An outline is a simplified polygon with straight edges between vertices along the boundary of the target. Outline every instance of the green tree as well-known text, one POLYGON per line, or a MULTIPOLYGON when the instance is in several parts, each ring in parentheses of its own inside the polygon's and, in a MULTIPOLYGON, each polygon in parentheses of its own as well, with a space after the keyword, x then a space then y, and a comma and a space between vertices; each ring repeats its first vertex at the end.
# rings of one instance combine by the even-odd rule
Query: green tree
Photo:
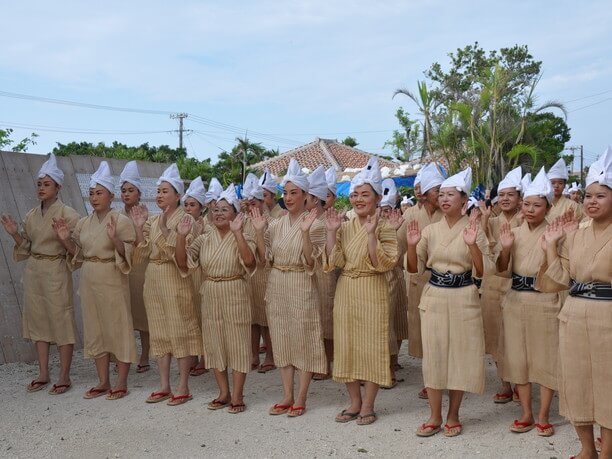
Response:
POLYGON ((358 144, 357 140, 354 138, 350 136, 347 136, 342 142, 343 144, 348 146, 351 147, 356 147, 358 144))
POLYGON ((279 150, 271 150, 267 149, 258 143, 252 143, 246 138, 236 138, 237 143, 230 152, 223 152, 219 154, 217 163, 213 167, 213 175, 217 177, 225 187, 231 183, 242 183, 247 173, 252 171, 249 166, 273 157, 279 154, 279 150))
POLYGON ((30 146, 36 145, 38 143, 34 140, 39 136, 37 133, 32 133, 28 136, 17 142, 11 138, 12 134, 14 130, 10 128, 5 129, 0 129, 0 150, 4 150, 5 148, 10 147, 12 152, 26 152, 30 146))
POLYGON ((395 116, 401 128, 400 130, 394 130, 392 138, 384 143, 383 148, 390 148, 395 158, 401 161, 406 162, 410 160, 416 152, 422 152, 421 126, 418 121, 410 119, 409 115, 401 106, 396 112, 395 116))

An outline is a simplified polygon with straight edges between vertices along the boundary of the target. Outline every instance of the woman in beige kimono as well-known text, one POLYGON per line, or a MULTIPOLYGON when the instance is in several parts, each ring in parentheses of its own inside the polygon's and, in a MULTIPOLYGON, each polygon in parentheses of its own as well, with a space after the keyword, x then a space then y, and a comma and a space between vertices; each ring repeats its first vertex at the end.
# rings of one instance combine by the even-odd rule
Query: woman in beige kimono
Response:
POLYGON ((238 200, 232 183, 220 196, 213 210, 213 228, 196 238, 187 249, 186 244, 186 236, 190 233, 192 224, 188 216, 182 219, 177 229, 176 259, 178 267, 185 272, 197 270, 204 276, 200 295, 207 300, 202 303, 202 330, 205 360, 210 368, 214 369, 215 376, 219 389, 219 396, 208 404, 208 410, 218 410, 229 405, 228 412, 234 414, 242 412, 246 409, 243 398, 243 390, 247 374, 250 369, 250 343, 251 310, 248 285, 245 278, 252 273, 256 263, 254 254, 255 242, 252 234, 243 234, 244 214, 238 214, 238 200), (228 368, 232 368, 233 391, 229 391, 228 368))
POLYGON ((87 399, 95 398, 105 394, 108 400, 117 400, 128 394, 127 382, 130 364, 137 361, 136 349, 130 305, 129 274, 131 267, 132 244, 136 238, 131 220, 110 207, 115 187, 107 161, 102 161, 97 171, 91 176, 89 201, 94 210, 92 214, 79 220, 72 234, 66 222, 60 218, 54 222, 54 229, 70 255, 72 268, 81 268, 79 292, 83 316, 85 357, 94 359, 99 379, 98 384, 83 395, 87 399), (111 388, 109 373, 110 358, 118 362, 118 378, 116 384, 111 388))
POLYGON ((509 427, 512 432, 521 433, 537 428, 538 435, 547 437, 554 434, 554 426, 549 423, 550 406, 557 386, 558 324, 557 316, 561 308, 561 302, 558 292, 563 289, 541 279, 535 284, 538 272, 546 254, 541 249, 541 239, 547 227, 546 215, 552 200, 552 190, 543 168, 525 191, 523 198, 523 212, 525 220, 521 226, 511 229, 510 223, 504 223, 500 228, 497 267, 497 272, 503 276, 512 278, 512 286, 502 301, 504 351, 502 374, 504 380, 516 385, 522 409, 522 416, 509 427), (532 383, 540 384, 540 407, 537 424, 535 423, 532 408, 532 383))
POLYGON ((53 230, 52 223, 54 219, 63 219, 71 231, 76 224, 80 216, 71 208, 62 203, 58 196, 65 175, 57 166, 55 157, 52 153, 40 169, 36 185, 40 205, 28 212, 24 219, 21 233, 18 224, 11 215, 2 215, 1 220, 3 227, 15 242, 13 257, 15 261, 28 260, 23 274, 24 302, 22 321, 24 338, 34 342, 37 354, 40 374, 26 386, 26 391, 35 393, 49 385, 49 349, 51 344, 56 344, 59 350, 60 368, 58 381, 48 392, 53 395, 64 393, 71 387, 70 372, 74 346, 77 334, 74 315, 72 281, 72 275, 66 260, 67 252, 53 230))
POLYGON ((271 218, 275 219, 287 214, 287 211, 278 204, 277 197, 278 182, 275 176, 267 169, 265 169, 263 174, 260 179, 259 183, 263 189, 263 200, 271 218))
MULTIPOLYGON (((485 274, 483 278, 481 289, 481 303, 482 307, 485 338, 485 352, 493 356, 498 368, 498 373, 501 378, 503 364, 503 341, 500 353, 500 336, 504 339, 501 330, 502 321, 501 302, 511 286, 511 279, 497 276, 494 263, 485 261, 485 274)), ((480 207, 482 215, 481 225, 488 239, 490 252, 494 252, 499 240, 500 227, 507 222, 511 228, 517 227, 522 223, 520 217, 522 182, 522 170, 520 166, 507 173, 497 187, 497 200, 501 213, 497 216, 493 216, 491 209, 481 202, 480 207)), ((500 404, 508 403, 513 400, 513 392, 511 384, 502 380, 502 388, 494 395, 494 402, 500 404)))
POLYGON ((573 212, 577 221, 581 221, 583 217, 583 212, 580 205, 563 194, 569 178, 566 164, 563 158, 560 158, 550 169, 547 175, 552 187, 554 196, 548 217, 551 221, 560 216, 561 216, 571 209, 573 212))
MULTIPOLYGON (((143 290, 145 274, 147 264, 146 261, 139 264, 133 265, 128 277, 129 277, 131 311, 134 329, 139 331, 141 344, 141 353, 136 370, 137 373, 143 373, 150 370, 149 359, 149 351, 150 347, 149 340, 148 323, 143 296, 143 290)), ((140 205, 142 183, 137 166, 136 161, 130 161, 125 165, 120 177, 120 187, 121 197, 124 207, 120 212, 124 215, 131 218, 130 214, 133 207, 140 205)))
POLYGON ((594 423, 601 426, 601 458, 612 458, 612 404, 609 393, 612 370, 610 352, 612 347, 612 151, 609 147, 603 156, 590 166, 586 181, 584 210, 592 223, 576 230, 578 225, 574 218, 565 221, 560 219, 550 225, 545 233, 546 245, 546 263, 543 267, 541 277, 549 279, 565 287, 571 284, 570 294, 559 315, 559 374, 560 406, 561 412, 574 426, 583 449, 576 458, 597 458, 593 427, 594 423), (559 254, 557 248, 560 244, 559 254))
MULTIPOLYGON (((167 399, 170 406, 180 405, 192 399, 188 386, 189 372, 194 356, 202 354, 202 339, 196 306, 193 302, 193 294, 191 280, 183 277, 175 261, 175 250, 178 224, 186 214, 179 205, 184 186, 176 165, 172 164, 158 180, 156 204, 162 209, 162 214, 149 217, 146 207, 142 206, 132 209, 132 218, 136 232, 136 248, 134 255, 136 260, 148 259, 149 263, 145 275, 144 298, 149 324, 151 347, 151 353, 157 360, 160 377, 160 387, 147 398, 147 403, 157 403, 167 399), (173 356, 177 359, 180 373, 178 385, 173 395, 170 382, 170 374, 171 360, 173 356)), ((187 244, 191 242, 193 233, 187 236, 187 244)))
POLYGON ((308 192, 308 181, 296 161, 292 158, 287 174, 283 180, 284 198, 289 214, 270 222, 269 227, 266 220, 256 209, 251 218, 256 234, 258 256, 267 260, 271 267, 266 294, 266 309, 274 351, 275 364, 280 368, 283 390, 283 398, 269 410, 270 415, 287 414, 292 417, 301 416, 305 411, 309 385, 314 373, 324 373, 327 367, 324 349, 320 318, 319 302, 314 275, 325 243, 325 225, 317 218, 316 211, 305 212, 305 203, 308 192), (298 396, 294 398, 294 377, 296 369, 300 371, 298 396))
POLYGON ((478 291, 472 277, 481 278, 484 270, 483 254, 488 253, 488 244, 476 218, 477 212, 472 213, 469 220, 465 213, 471 180, 471 168, 448 178, 440 185, 439 202, 444 218, 437 223, 429 225, 421 232, 417 221, 413 220, 407 226, 407 268, 409 273, 431 271, 431 278, 425 287, 419 304, 423 342, 423 376, 429 400, 431 415, 427 422, 420 426, 416 432, 418 436, 428 437, 440 431, 442 422, 442 395, 444 390, 449 390, 449 407, 444 432, 446 436, 453 437, 462 433, 462 425, 459 420, 459 408, 465 391, 480 394, 484 392, 485 377, 484 362, 484 335, 478 291))
POLYGON ((370 425, 378 419, 374 407, 380 385, 390 386, 391 382, 389 336, 389 293, 385 273, 393 269, 397 261, 397 242, 395 229, 380 221, 380 211, 377 207, 382 195, 381 179, 377 159, 372 157, 365 169, 352 179, 350 190, 350 199, 357 217, 343 223, 343 216, 332 209, 327 210, 327 237, 325 257, 325 271, 341 268, 334 301, 334 347, 335 363, 333 371, 333 380, 346 384, 350 399, 350 406, 336 416, 336 421, 344 423, 356 419, 358 425, 370 425), (360 382, 364 382, 364 394, 361 393, 360 382))

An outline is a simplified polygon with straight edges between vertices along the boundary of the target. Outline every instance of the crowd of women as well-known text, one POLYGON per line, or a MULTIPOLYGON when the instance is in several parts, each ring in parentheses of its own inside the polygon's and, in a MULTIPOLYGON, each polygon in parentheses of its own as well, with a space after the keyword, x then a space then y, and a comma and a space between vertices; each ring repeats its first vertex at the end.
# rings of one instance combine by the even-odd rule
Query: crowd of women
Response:
POLYGON ((135 161, 127 163, 116 185, 105 161, 91 177, 89 199, 94 212, 83 218, 57 198, 64 178, 52 154, 38 174, 37 189, 41 204, 28 212, 21 227, 12 216, 2 215, 2 224, 15 241, 14 260, 25 260, 23 336, 36 344, 41 374, 26 386, 29 393, 49 386, 49 345, 59 346, 60 377, 48 392, 57 396, 70 389, 70 366, 77 334, 72 299, 72 271, 81 269, 79 291, 83 315, 84 355, 94 360, 99 380, 83 397, 117 400, 127 395, 130 364, 137 363, 137 372, 149 371, 149 354, 158 360, 159 384, 145 402, 181 405, 192 399, 188 377, 212 369, 220 392, 207 408, 241 414, 245 409, 244 388, 249 371, 267 372, 278 367, 283 389, 269 415, 303 416, 312 379, 329 379, 345 384, 349 400, 334 421, 367 425, 377 421, 375 402, 379 389, 395 387, 400 345, 408 339, 408 354, 422 360, 423 389, 417 395, 429 400, 431 415, 415 433, 424 438, 442 432, 450 438, 463 432, 459 413, 464 392, 484 393, 486 352, 496 360, 501 385, 494 403, 521 402, 521 416, 508 427, 514 432, 552 436, 555 428, 549 421, 552 398, 558 390, 561 414, 573 423, 582 446, 580 457, 612 457, 612 403, 607 393, 612 375, 612 148, 590 166, 584 192, 574 183, 566 197, 568 174, 562 159, 547 172, 543 168, 532 178, 519 167, 509 172, 483 202, 471 198, 471 169, 446 178, 434 162, 421 167, 415 181, 415 206, 400 198, 392 180, 382 178, 375 156, 350 182, 351 211, 335 210, 336 172, 319 167, 307 176, 293 158, 281 183, 267 171, 259 178, 249 173, 239 196, 233 184, 225 189, 213 178, 207 190, 199 177, 186 189, 174 164, 158 179, 156 202, 161 212, 152 216, 140 202, 142 186, 135 161), (118 184, 124 206, 119 211, 110 207, 118 184), (171 358, 178 361, 178 382, 170 382, 171 358), (534 414, 532 384, 539 385, 539 406, 534 414), (442 397, 447 390, 449 401, 446 416, 442 414, 442 397), (142 350, 139 358, 133 330, 139 330, 142 350), (114 363, 117 375, 111 383, 110 366, 114 363), (266 356, 260 365, 260 345, 266 356), (592 428, 600 425, 600 439, 592 428))

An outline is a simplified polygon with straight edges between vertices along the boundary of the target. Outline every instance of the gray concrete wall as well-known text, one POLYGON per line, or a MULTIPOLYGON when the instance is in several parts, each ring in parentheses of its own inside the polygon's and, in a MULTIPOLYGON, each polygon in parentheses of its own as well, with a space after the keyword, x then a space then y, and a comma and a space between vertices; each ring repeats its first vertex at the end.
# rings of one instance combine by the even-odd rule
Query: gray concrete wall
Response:
MULTIPOLYGON (((32 343, 23 339, 21 320, 23 305, 23 288, 21 280, 25 262, 17 263, 13 261, 12 256, 14 244, 12 238, 0 227, 0 364, 4 363, 35 360, 34 347, 32 343)), ((0 152, 0 182, 2 189, 0 196, 0 214, 9 214, 20 222, 28 211, 39 204, 36 193, 35 184, 38 171, 47 157, 42 155, 10 152, 0 152)), ((89 178, 104 158, 84 156, 57 157, 59 166, 64 171, 65 179, 60 195, 62 201, 84 216, 91 210, 88 200, 88 190, 89 178)), ((150 210, 156 210, 155 201, 156 181, 168 164, 138 161, 138 166, 143 182, 143 201, 150 210)), ((79 275, 78 270, 74 275, 74 296, 79 334, 79 347, 82 343, 82 322, 79 298, 77 294, 79 275)), ((127 160, 107 159, 113 173, 118 178, 127 160)), ((120 207, 119 192, 112 207, 120 207)))

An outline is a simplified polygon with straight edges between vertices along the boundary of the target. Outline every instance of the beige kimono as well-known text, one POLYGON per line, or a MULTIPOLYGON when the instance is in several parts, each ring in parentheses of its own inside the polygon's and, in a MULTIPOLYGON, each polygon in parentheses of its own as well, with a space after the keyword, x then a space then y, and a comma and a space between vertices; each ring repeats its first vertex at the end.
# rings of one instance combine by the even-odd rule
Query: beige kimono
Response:
POLYGON ((14 248, 13 257, 15 261, 28 260, 23 274, 24 306, 22 321, 23 338, 36 342, 40 341, 57 344, 59 346, 76 343, 77 333, 74 315, 72 274, 67 264, 67 252, 52 228, 52 219, 63 218, 70 229, 73 229, 80 217, 75 211, 58 200, 48 208, 43 216, 40 205, 26 214, 23 224, 22 244, 14 248))
MULTIPOLYGON (((560 357, 559 374, 560 413, 576 425, 598 424, 608 429, 612 429, 612 400, 610 393, 612 378, 612 301, 591 299, 569 296, 566 301, 559 315, 559 351, 560 357)), ((595 281, 599 282, 612 283, 612 224, 605 231, 596 235, 592 226, 582 228, 567 236, 560 249, 560 258, 547 269, 542 277, 555 281, 564 287, 569 284, 570 279, 584 283, 595 281)))
MULTIPOLYGON (((333 317, 334 299, 337 281, 339 273, 337 269, 330 272, 325 272, 322 266, 315 271, 317 289, 319 296, 321 321, 324 340, 333 340, 333 317)), ((325 225, 325 217, 324 214, 318 219, 325 225)))
POLYGON ((389 296, 389 346, 391 355, 398 355, 399 351, 398 343, 409 338, 408 313, 407 304, 408 303, 404 263, 407 246, 406 239, 406 228, 403 224, 396 232, 398 257, 396 264, 393 269, 385 273, 386 280, 388 284, 389 296))
MULTIPOLYGON (((426 387, 441 390, 458 390, 482 394, 485 386, 484 353, 484 331, 478 290, 474 284, 459 288, 443 288, 427 283, 424 288, 419 305, 421 320, 421 334, 423 342, 423 379, 426 387)), ((456 274, 474 270, 470 251, 463 239, 463 231, 468 223, 468 216, 463 216, 451 229, 445 218, 426 227, 422 232, 421 240, 417 246, 418 272, 422 275, 427 267, 441 273, 450 272, 456 274)), ((479 230, 476 242, 485 259, 488 255, 488 242, 484 233, 479 230)))
POLYGON ((287 214, 287 210, 283 209, 279 204, 277 204, 269 211, 271 219, 277 219, 287 214))
MULTIPOLYGON (((247 277, 247 281, 249 289, 251 308, 251 320, 253 325, 258 325, 264 327, 268 327, 268 322, 266 314, 265 295, 270 269, 265 260, 257 260, 258 265, 256 270, 252 275, 247 277)), ((254 234, 250 220, 246 220, 245 230, 254 234)), ((265 206, 263 213, 269 223, 273 219, 265 206)))
POLYGON ((326 271, 330 272, 336 268, 342 269, 338 282, 334 302, 334 357, 333 380, 344 383, 362 380, 382 385, 389 386, 391 382, 389 343, 389 293, 385 273, 393 269, 397 261, 397 242, 395 230, 382 221, 377 230, 377 267, 372 266, 367 247, 368 236, 358 217, 343 223, 337 234, 336 243, 329 257, 324 256, 326 271))
MULTIPOLYGON (((547 282, 543 279, 538 279, 537 291, 518 291, 509 289, 502 302, 503 333, 504 345, 502 380, 517 384, 536 383, 556 391, 557 385, 558 334, 558 323, 557 316, 561 308, 561 303, 557 286, 552 282, 547 282)), ((505 277, 510 277, 512 273, 528 277, 536 277, 541 266, 546 258, 541 246, 541 238, 547 227, 546 220, 531 231, 527 222, 512 230, 515 236, 508 270, 499 274, 505 277)))
MULTIPOLYGON (((176 230, 178 223, 186 214, 180 206, 172 213, 166 224, 170 234, 166 239, 159 226, 159 215, 150 217, 144 227, 144 240, 136 247, 135 256, 136 260, 150 259, 145 275, 144 298, 149 325, 151 353, 154 357, 161 357, 170 354, 177 358, 199 355, 203 352, 198 310, 193 301, 193 287, 191 279, 182 277, 175 260, 176 230)), ((193 240, 193 234, 187 236, 187 245, 193 240)))
POLYGON ((120 362, 133 363, 137 361, 136 346, 133 331, 133 325, 130 305, 129 274, 132 263, 132 251, 135 233, 132 221, 117 211, 112 209, 100 222, 95 212, 79 220, 71 236, 77 247, 77 251, 71 261, 71 267, 75 269, 81 267, 81 274, 79 292, 83 317, 84 343, 84 353, 87 358, 98 358, 107 353, 120 362), (121 256, 115 249, 113 242, 108 237, 106 227, 112 215, 116 220, 116 229, 118 237, 124 244, 125 256, 121 256))
POLYGON ((552 205, 551 209, 547 215, 547 220, 551 222, 557 217, 561 216, 565 212, 571 208, 574 210, 574 218, 579 222, 583 219, 584 215, 581 205, 570 199, 562 195, 557 203, 552 205))
MULTIPOLYGON (((217 228, 212 228, 192 241, 188 249, 188 267, 192 270, 200 272, 203 280, 200 290, 201 298, 205 298, 201 305, 202 325, 202 334, 206 367, 223 371, 228 368, 245 374, 250 371, 251 349, 251 308, 248 284, 245 278, 254 271, 245 267, 239 252, 235 236, 229 231, 223 238, 217 228)), ((250 249, 255 253, 255 242, 252 234, 246 232, 244 236, 250 249)))
POLYGON ((271 266, 266 293, 266 311, 274 352, 275 363, 280 368, 291 365, 303 371, 317 373, 326 373, 326 358, 324 350, 320 316, 319 301, 314 274, 326 241, 326 233, 324 225, 318 220, 313 221, 310 231, 315 266, 307 266, 302 251, 303 245, 300 227, 301 218, 297 218, 293 225, 288 214, 271 222, 265 235, 266 243, 266 258, 271 266))
MULTIPOLYGON (((410 356, 419 358, 423 358, 423 353, 421 331, 421 320, 419 310, 419 304, 422 295, 423 289, 428 282, 430 277, 429 271, 425 271, 421 273, 408 273, 407 286, 408 331, 408 351, 410 356)), ((417 220, 421 232, 428 226, 441 220, 443 213, 438 209, 430 216, 425 206, 413 206, 404 213, 405 224, 409 223, 412 220, 417 220)), ((405 233, 405 225, 398 231, 405 233)))

